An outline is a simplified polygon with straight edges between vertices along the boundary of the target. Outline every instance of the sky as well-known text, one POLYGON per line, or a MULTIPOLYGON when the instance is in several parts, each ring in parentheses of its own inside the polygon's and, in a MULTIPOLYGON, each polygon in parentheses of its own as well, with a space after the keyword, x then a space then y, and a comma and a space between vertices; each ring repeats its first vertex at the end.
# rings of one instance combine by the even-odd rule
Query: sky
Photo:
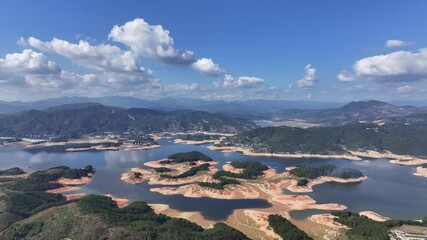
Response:
POLYGON ((48 0, 31 1, 17 0, 3 0, 0 9, 0 100, 7 101, 19 100, 27 101, 66 96, 83 96, 92 97, 117 95, 148 99, 171 97, 199 98, 207 100, 280 99, 290 100, 333 101, 340 102, 371 99, 384 100, 427 100, 427 1, 419 0, 297 0, 293 1, 263 0, 168 1, 48 0))

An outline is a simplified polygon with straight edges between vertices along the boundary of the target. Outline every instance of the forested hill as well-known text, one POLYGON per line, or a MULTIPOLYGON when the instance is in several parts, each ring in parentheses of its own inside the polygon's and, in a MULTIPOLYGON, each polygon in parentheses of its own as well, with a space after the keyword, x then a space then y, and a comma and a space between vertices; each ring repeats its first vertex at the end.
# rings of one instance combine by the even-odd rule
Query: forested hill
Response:
POLYGON ((427 122, 424 120, 415 123, 399 122, 387 124, 380 126, 373 124, 350 124, 339 126, 321 127, 317 127, 305 129, 286 127, 271 127, 261 128, 241 133, 232 137, 227 138, 220 143, 220 145, 227 146, 239 146, 251 149, 256 152, 277 153, 315 153, 319 154, 338 153, 343 153, 347 150, 370 150, 383 151, 387 150, 397 154, 407 154, 417 156, 427 156, 427 122))
POLYGON ((0 136, 17 136, 21 137, 39 135, 58 135, 72 137, 78 137, 84 134, 108 132, 140 131, 148 133, 155 131, 203 131, 224 132, 228 133, 233 132, 238 132, 255 128, 255 124, 251 122, 221 114, 217 114, 199 111, 176 111, 170 112, 139 108, 125 109, 100 105, 87 105, 89 106, 63 107, 58 107, 45 111, 31 110, 19 114, 7 115, 0 118, 0 136))
POLYGON ((286 109, 279 111, 274 114, 275 118, 286 120, 297 119, 301 119, 310 122, 331 125, 336 125, 359 121, 370 121, 395 117, 407 116, 408 115, 422 110, 421 109, 410 106, 399 107, 385 102, 372 100, 366 101, 352 102, 339 108, 324 109, 320 110, 294 109, 286 109))

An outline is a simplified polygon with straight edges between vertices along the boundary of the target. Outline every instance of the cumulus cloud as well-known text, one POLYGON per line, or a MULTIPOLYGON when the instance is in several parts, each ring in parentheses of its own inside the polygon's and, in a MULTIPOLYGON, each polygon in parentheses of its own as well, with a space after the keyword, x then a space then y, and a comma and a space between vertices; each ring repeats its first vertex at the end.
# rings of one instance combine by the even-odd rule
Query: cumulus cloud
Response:
POLYGON ((30 49, 26 49, 21 53, 15 53, 7 54, 4 59, 0 59, 0 71, 3 72, 28 73, 29 74, 57 74, 61 72, 60 68, 55 62, 49 61, 45 55, 41 53, 36 52, 30 49))
POLYGON ((213 98, 238 98, 266 96, 271 97, 279 91, 273 87, 266 88, 263 78, 248 76, 235 77, 229 74, 210 58, 204 58, 196 59, 191 51, 177 49, 169 31, 158 25, 150 25, 142 19, 137 18, 122 25, 114 25, 107 38, 112 41, 104 44, 96 44, 94 40, 87 38, 72 42, 63 39, 53 38, 49 41, 41 40, 35 37, 19 38, 16 44, 26 49, 21 53, 14 53, 6 55, 4 59, 0 59, 0 95, 5 99, 16 99, 17 95, 22 100, 32 100, 36 98, 67 96, 100 96, 113 95, 132 96, 142 98, 176 96, 197 96, 201 97, 209 95, 213 98), (196 83, 176 83, 164 84, 158 79, 154 77, 153 71, 139 66, 140 57, 148 57, 158 61, 170 64, 190 66, 195 70, 205 75, 217 77, 214 87, 205 88, 196 83), (43 54, 54 54, 64 57, 76 65, 90 71, 86 74, 73 73, 62 69, 43 54))
POLYGON ((143 68, 138 67, 137 60, 134 54, 130 51, 122 51, 119 47, 111 45, 106 45, 104 44, 93 46, 87 42, 81 40, 78 44, 74 44, 67 41, 55 38, 49 42, 45 42, 33 37, 27 39, 28 45, 41 51, 54 53, 66 57, 76 64, 83 67, 102 71, 117 72, 145 72, 143 68))
POLYGON ((348 72, 344 70, 342 71, 337 75, 337 79, 340 81, 345 82, 349 82, 357 80, 357 76, 356 76, 353 74, 348 73, 348 72))
POLYGON ((246 76, 238 77, 237 79, 232 76, 233 75, 226 74, 222 80, 214 82, 214 87, 217 88, 254 88, 263 84, 264 84, 264 79, 263 79, 256 77, 250 77, 246 76))
POLYGON ((316 69, 309 64, 305 66, 305 74, 303 78, 298 81, 297 81, 296 85, 297 87, 306 89, 313 88, 318 80, 316 74, 316 69))
POLYGON ((153 58, 166 63, 175 64, 192 64, 195 60, 193 52, 187 50, 181 51, 175 48, 173 38, 168 35, 171 33, 160 25, 150 25, 143 19, 138 18, 128 22, 121 26, 115 25, 109 35, 109 39, 127 45, 134 53, 153 58))
POLYGON ((237 85, 240 87, 247 88, 251 88, 260 85, 264 83, 264 79, 263 79, 256 77, 252 77, 242 76, 244 77, 239 77, 237 80, 237 85))
POLYGON ((389 48, 396 48, 401 47, 414 45, 414 42, 400 40, 394 39, 390 39, 392 40, 387 40, 385 44, 386 47, 389 48))
POLYGON ((225 73, 225 72, 226 71, 219 67, 219 65, 214 63, 212 59, 208 58, 201 58, 192 64, 192 67, 203 74, 213 76, 217 76, 221 75, 225 73))
POLYGON ((402 82, 424 80, 422 79, 427 79, 427 47, 416 52, 404 51, 399 51, 384 55, 380 55, 364 58, 356 62, 353 67, 357 76, 365 77, 370 79, 388 81, 402 82))

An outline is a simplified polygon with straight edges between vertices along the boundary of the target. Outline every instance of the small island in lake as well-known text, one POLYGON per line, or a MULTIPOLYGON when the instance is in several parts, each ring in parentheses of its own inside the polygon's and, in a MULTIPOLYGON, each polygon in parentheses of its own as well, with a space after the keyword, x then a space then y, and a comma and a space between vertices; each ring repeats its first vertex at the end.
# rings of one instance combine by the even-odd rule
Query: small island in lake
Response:
MULTIPOLYGON (((256 161, 234 161, 226 163, 220 170, 216 168, 216 162, 208 156, 199 152, 185 152, 171 155, 165 159, 144 163, 148 168, 133 168, 128 172, 122 174, 122 180, 128 183, 137 184, 147 180, 149 185, 156 185, 149 190, 165 195, 181 195, 191 198, 200 198, 205 197, 217 199, 264 199, 270 203, 271 207, 263 209, 238 209, 224 222, 252 236, 269 236, 268 239, 273 239, 281 234, 270 229, 268 215, 279 213, 289 220, 289 211, 296 210, 316 209, 323 210, 345 210, 346 206, 335 203, 317 204, 316 200, 307 195, 287 195, 282 190, 288 188, 305 189, 316 184, 331 181, 342 183, 363 181, 366 177, 359 171, 354 169, 344 169, 331 165, 325 165, 318 168, 310 168, 305 166, 295 167, 278 174, 275 169, 256 161), (245 222, 249 220, 254 221, 253 226, 257 226, 261 230, 248 229, 245 222), (299 179, 306 179, 307 183, 303 186, 297 187, 296 184, 299 179)), ((313 233, 310 226, 316 222, 307 221, 298 223, 298 227, 309 233, 313 233)))

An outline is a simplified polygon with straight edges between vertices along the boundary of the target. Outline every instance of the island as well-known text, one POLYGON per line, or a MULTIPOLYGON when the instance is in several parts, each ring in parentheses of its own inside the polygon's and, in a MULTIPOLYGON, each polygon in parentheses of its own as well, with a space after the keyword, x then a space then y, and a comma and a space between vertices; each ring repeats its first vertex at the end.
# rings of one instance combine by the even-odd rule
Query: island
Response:
MULTIPOLYGON (((299 192, 307 192, 314 185, 330 181, 335 181, 341 183, 359 182, 368 178, 359 171, 355 169, 340 168, 332 165, 325 165, 314 168, 303 166, 292 167, 279 174, 275 169, 256 161, 231 161, 223 165, 221 169, 217 169, 217 161, 204 154, 196 151, 173 154, 164 159, 144 163, 147 168, 133 168, 123 174, 121 179, 126 183, 137 184, 147 181, 149 185, 155 185, 149 190, 165 195, 180 195, 191 198, 201 198, 205 197, 217 199, 264 199, 272 206, 262 209, 236 209, 228 219, 224 222, 253 238, 259 238, 274 239, 281 235, 280 230, 274 231, 269 222, 269 215, 278 214, 285 219, 309 234, 326 234, 328 228, 322 225, 321 230, 312 226, 320 224, 313 220, 303 221, 298 221, 290 218, 289 212, 295 210, 317 209, 334 211, 345 210, 346 206, 336 203, 330 203, 318 204, 315 199, 303 194, 293 195, 284 193, 283 189, 290 189, 299 192), (296 186, 300 179, 306 179, 307 183, 303 186, 296 186), (251 221, 250 227, 246 224, 251 221), (259 229, 254 231, 253 227, 259 229)), ((171 216, 184 216, 189 220, 196 221, 204 226, 210 226, 213 222, 196 213, 178 213, 164 205, 154 207, 171 216)), ((337 228, 332 231, 341 232, 342 228, 337 228)), ((330 217, 329 224, 333 224, 334 220, 330 217)), ((289 223, 283 223, 286 227, 289 223)), ((282 224, 278 224, 278 230, 282 224)))
POLYGON ((313 191, 312 187, 316 185, 328 182, 347 183, 351 183, 360 182, 367 179, 367 176, 364 176, 359 170, 347 168, 340 168, 336 166, 332 165, 325 164, 317 167, 311 167, 303 165, 296 167, 288 167, 287 170, 289 170, 290 175, 296 178, 287 188, 289 190, 293 192, 311 192, 313 191))

